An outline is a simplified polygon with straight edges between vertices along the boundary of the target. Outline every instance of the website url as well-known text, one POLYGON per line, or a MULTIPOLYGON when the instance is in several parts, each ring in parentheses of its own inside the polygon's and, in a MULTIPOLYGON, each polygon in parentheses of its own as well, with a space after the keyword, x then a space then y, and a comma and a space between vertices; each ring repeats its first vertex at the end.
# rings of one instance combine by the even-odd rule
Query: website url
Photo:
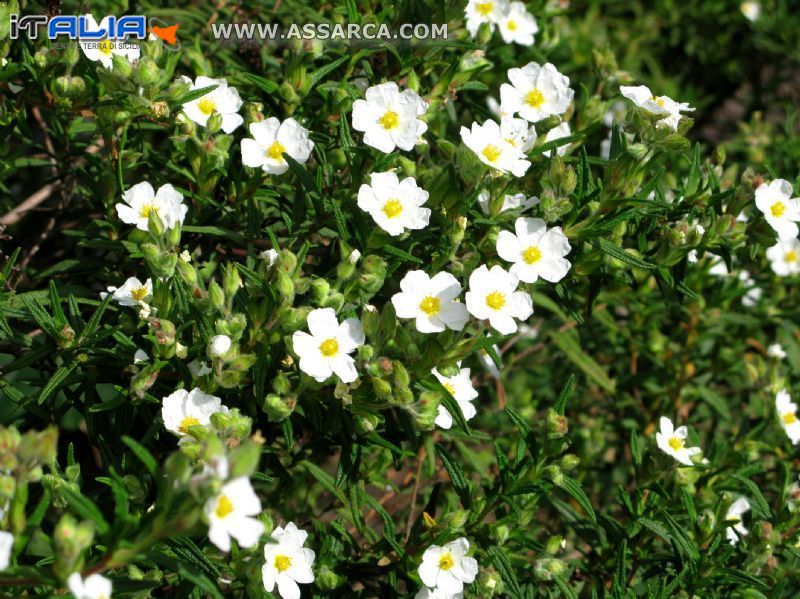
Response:
POLYGON ((400 41, 423 40, 448 40, 447 24, 402 24, 395 30, 384 24, 329 24, 325 23, 282 26, 275 23, 213 23, 211 27, 215 40, 231 41, 313 40, 332 41, 400 41))

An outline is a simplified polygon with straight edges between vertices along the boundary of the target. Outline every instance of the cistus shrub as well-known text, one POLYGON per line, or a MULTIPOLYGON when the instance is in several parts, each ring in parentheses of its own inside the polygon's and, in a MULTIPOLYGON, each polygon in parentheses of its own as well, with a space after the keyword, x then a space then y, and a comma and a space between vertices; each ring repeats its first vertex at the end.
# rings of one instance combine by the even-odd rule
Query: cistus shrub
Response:
POLYGON ((793 598, 800 595, 800 482, 798 478, 800 323, 800 155, 796 117, 800 89, 799 18, 790 2, 542 0, 263 2, 13 2, 0 2, 0 595, 9 597, 324 598, 793 598), (18 28, 22 15, 80 15, 78 40, 18 28), (148 28, 120 39, 109 17, 144 15, 148 28))

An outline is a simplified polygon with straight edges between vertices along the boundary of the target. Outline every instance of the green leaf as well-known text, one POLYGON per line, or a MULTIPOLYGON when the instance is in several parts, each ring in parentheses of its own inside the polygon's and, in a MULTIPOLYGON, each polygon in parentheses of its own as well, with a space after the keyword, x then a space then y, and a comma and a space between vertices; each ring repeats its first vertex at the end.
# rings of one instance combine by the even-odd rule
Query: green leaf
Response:
POLYGON ((493 545, 487 549, 487 554, 490 562, 495 568, 506 586, 506 591, 511 599, 522 598, 522 592, 516 574, 503 550, 499 546, 493 545))
POLYGON ((98 534, 105 535, 110 529, 109 524, 96 504, 83 495, 74 491, 69 486, 63 485, 59 490, 73 511, 82 518, 88 520, 92 521, 95 525, 98 534))
POLYGON ((472 508, 472 502, 470 485, 460 465, 441 444, 436 444, 435 449, 453 484, 453 486, 460 499, 463 506, 467 509, 472 508))
POLYGON ((562 389, 554 408, 557 414, 564 415, 567 401, 572 392, 576 379, 575 374, 570 374, 569 378, 562 389))
POLYGON ((122 439, 123 443, 132 451, 154 479, 158 479, 160 468, 157 461, 147 449, 135 440, 127 436, 123 436, 122 439))
POLYGON ((593 508, 589 499, 582 487, 580 482, 563 473, 558 482, 554 481, 557 486, 567 492, 584 510, 593 522, 597 522, 597 518, 593 508))
POLYGON ((558 347, 566 356, 571 361, 587 375, 592 380, 605 390, 612 393, 616 390, 614 381, 610 379, 602 367, 592 358, 581 349, 575 335, 569 331, 554 331, 549 334, 558 347))
POLYGON ((735 473, 731 477, 742 483, 747 489, 750 495, 750 504, 754 516, 761 520, 772 520, 773 516, 770 507, 758 485, 752 481, 739 474, 735 473))
POLYGON ((215 90, 218 86, 218 84, 214 84, 203 88, 190 91, 179 99, 172 104, 177 107, 200 98, 215 90))
POLYGON ((640 259, 633 255, 624 251, 625 250, 612 242, 604 238, 597 238, 589 240, 591 244, 610 256, 637 268, 650 270, 657 268, 657 265, 640 259))

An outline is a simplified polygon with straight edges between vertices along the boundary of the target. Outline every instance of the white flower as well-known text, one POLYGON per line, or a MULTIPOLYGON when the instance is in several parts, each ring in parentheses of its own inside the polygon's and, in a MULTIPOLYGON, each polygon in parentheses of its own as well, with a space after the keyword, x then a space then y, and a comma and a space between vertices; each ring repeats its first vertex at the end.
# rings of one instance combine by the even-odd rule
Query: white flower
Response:
POLYGON ((396 236, 401 234, 407 229, 422 229, 428 225, 431 212, 430 209, 421 207, 429 198, 428 192, 418 187, 413 177, 408 177, 400 181, 395 173, 391 172, 371 173, 370 178, 370 184, 362 184, 358 193, 358 207, 370 214, 377 225, 391 235, 396 236))
POLYGON ((361 257, 361 253, 359 250, 355 249, 354 250, 353 249, 348 257, 348 262, 351 264, 356 264, 360 258, 361 257))
POLYGON ((110 580, 99 574, 92 574, 83 580, 80 573, 75 572, 69 576, 67 581, 68 587, 75 599, 109 599, 112 594, 112 584, 110 580))
POLYGON ((247 477, 239 477, 223 485, 219 494, 206 502, 204 512, 209 524, 208 536, 210 541, 221 550, 226 552, 230 550, 230 538, 233 537, 241 547, 249 548, 254 546, 258 541, 264 529, 264 525, 254 517, 261 512, 261 504, 247 477))
POLYGON ((528 152, 533 146, 537 137, 535 126, 530 124, 524 119, 509 117, 505 117, 501 119, 500 128, 501 135, 504 140, 524 153, 528 152))
POLYGON ((208 355, 213 358, 218 358, 226 354, 230 349, 232 345, 231 339, 226 335, 216 335, 210 339, 208 346, 208 355))
POLYGON ((513 145, 503 137, 500 125, 492 120, 486 120, 482 126, 474 121, 470 129, 462 127, 460 131, 461 137, 466 146, 472 150, 483 163, 502 172, 510 172, 515 176, 520 177, 524 175, 531 163, 526 158, 520 147, 513 145))
POLYGON ((309 132, 294 119, 290 117, 281 123, 276 117, 267 118, 269 119, 249 124, 249 131, 253 138, 246 138, 241 141, 242 162, 246 166, 263 169, 267 174, 283 174, 290 168, 288 162, 284 159, 283 154, 287 154, 300 164, 307 162, 315 143, 309 139, 309 132))
POLYGON ((466 23, 467 30, 474 37, 483 23, 488 23, 491 31, 494 31, 495 26, 501 21, 508 11, 508 4, 506 0, 469 0, 465 9, 466 23))
MULTIPOLYGON (((500 371, 498 366, 494 361, 486 349, 481 349, 478 353, 478 357, 484 367, 493 378, 500 378, 500 371)), ((500 360, 500 367, 502 367, 502 353, 499 347, 496 345, 492 345, 492 349, 496 354, 500 360)), ((489 335, 487 332, 487 338, 489 335)))
POLYGON ((183 104, 182 109, 187 118, 199 125, 206 127, 209 119, 213 114, 221 114, 221 129, 226 133, 231 133, 244 123, 243 117, 238 113, 243 103, 236 88, 229 87, 225 79, 214 79, 203 76, 198 76, 193 84, 187 76, 182 76, 179 80, 190 85, 190 92, 217 85, 217 87, 199 98, 183 104))
POLYGON ((730 543, 735 545, 739 540, 739 536, 745 536, 749 533, 742 523, 741 518, 743 514, 750 510, 750 504, 746 497, 738 497, 729 508, 724 519, 730 524, 726 530, 726 537, 730 543))
POLYGON ((12 533, 5 531, 0 531, 0 571, 7 569, 9 565, 14 542, 14 538, 12 533))
POLYGON ((199 378, 213 371, 206 362, 195 359, 187 364, 187 367, 194 378, 199 378))
POLYGON ((271 267, 275 264, 279 254, 275 249, 271 249, 263 251, 259 254, 259 258, 260 258, 266 261, 268 266, 271 267))
POLYGON ((532 297, 527 293, 522 291, 516 291, 519 281, 516 274, 505 271, 502 267, 495 265, 490 270, 483 264, 471 274, 469 281, 469 290, 466 294, 466 305, 468 310, 472 315, 481 320, 488 319, 491 326, 503 335, 507 335, 517 331, 517 324, 514 319, 525 320, 533 313, 532 297))
POLYGON ((149 357, 147 353, 143 350, 137 349, 134 354, 133 363, 136 364, 148 361, 149 357))
POLYGON ((427 587, 436 588, 440 591, 453 594, 463 592, 464 583, 472 583, 478 572, 478 563, 474 558, 465 556, 469 548, 469 543, 466 538, 462 537, 443 546, 431 545, 424 553, 418 571, 420 578, 427 587))
POLYGON ((289 522, 285 528, 278 526, 271 535, 276 543, 267 542, 264 546, 265 563, 262 567, 262 579, 266 591, 272 592, 277 583, 278 592, 283 599, 299 599, 301 595, 298 583, 307 584, 314 582, 315 578, 312 569, 315 558, 315 552, 308 548, 303 547, 308 535, 305 531, 298 529, 293 522, 289 522))
POLYGON ((138 306, 142 303, 147 303, 152 297, 153 290, 152 281, 149 277, 143 284, 137 277, 129 277, 122 286, 118 288, 113 286, 107 287, 107 292, 101 292, 101 296, 104 300, 108 294, 112 294, 112 299, 116 301, 122 306, 138 306))
POLYGON ((508 77, 511 84, 503 83, 500 89, 502 109, 513 114, 517 113, 523 118, 531 122, 536 122, 552 115, 562 115, 568 108, 574 97, 574 92, 569 86, 569 78, 563 75, 550 63, 541 66, 534 61, 521 68, 513 68, 508 70, 508 77))
MULTIPOLYGON (((570 136, 572 132, 569 123, 564 122, 548 131, 545 137, 545 143, 570 136)), ((558 156, 564 156, 570 144, 565 143, 557 147, 556 150, 558 156)), ((552 154, 552 150, 547 150, 542 153, 543 155, 549 158, 552 154)))
POLYGON ((759 18, 761 11, 761 6, 759 2, 755 1, 746 1, 741 3, 740 8, 741 12, 746 18, 752 22, 755 22, 759 18))
POLYGON ((723 259, 719 256, 714 255, 711 262, 711 267, 709 270, 709 274, 713 276, 717 276, 721 277, 730 275, 727 265, 723 259))
POLYGON ((673 131, 677 130, 678 124, 681 118, 681 112, 693 111, 695 110, 686 103, 679 103, 666 96, 654 96, 648 86, 621 86, 620 89, 621 94, 632 101, 639 107, 652 114, 662 116, 656 125, 659 127, 666 127, 673 131))
POLYGON ((781 424, 792 443, 796 445, 800 440, 800 422, 796 414, 797 408, 796 404, 791 401, 791 396, 784 389, 776 394, 775 404, 780 420, 781 424))
MULTIPOLYGON (((503 203, 498 211, 499 214, 508 210, 519 209, 525 210, 540 203, 539 197, 534 196, 526 197, 525 193, 519 193, 515 194, 506 194, 503 199, 503 203)), ((489 192, 484 190, 478 194, 477 200, 484 214, 490 215, 490 196, 489 192)))
MULTIPOLYGON (((92 39, 84 37, 79 43, 85 56, 92 61, 100 61, 103 67, 111 69, 113 65, 113 55, 123 56, 130 60, 137 60, 140 56, 140 48, 136 42, 129 40, 103 38, 99 39, 92 39)), ((92 32, 103 30, 109 33, 109 17, 104 17, 98 25, 92 14, 85 15, 85 31, 92 32)))
POLYGON ((409 271, 400 282, 400 291, 392 296, 391 300, 398 318, 416 318, 415 324, 418 331, 424 333, 435 333, 442 332, 447 328, 454 330, 462 330, 468 319, 467 308, 455 299, 461 294, 461 285, 451 273, 441 272, 431 277, 423 271, 409 271))
POLYGON ((187 211, 187 207, 183 202, 183 196, 169 184, 163 185, 155 192, 149 182, 142 182, 133 186, 123 193, 122 199, 124 203, 117 203, 116 207, 119 218, 125 223, 134 225, 142 231, 148 231, 148 218, 151 211, 155 211, 167 229, 171 229, 177 224, 183 224, 187 211))
POLYGON ((463 599, 463 593, 454 593, 456 594, 449 593, 437 588, 422 587, 415 596, 414 599, 463 599))
POLYGON ((365 340, 360 321, 355 318, 350 318, 339 324, 333 308, 314 309, 309 313, 307 321, 310 334, 300 331, 294 333, 292 339, 294 351, 300 357, 299 368, 319 382, 323 382, 335 373, 343 383, 350 383, 356 380, 358 376, 354 360, 349 354, 363 344, 365 340))
POLYGON ((215 413, 228 413, 228 408, 222 405, 220 398, 212 395, 208 395, 198 388, 193 388, 190 393, 184 389, 180 389, 162 399, 162 417, 166 429, 182 438, 190 437, 190 427, 197 425, 206 426, 210 424, 211 415, 215 413))
POLYGON ((539 29, 535 18, 527 11, 524 2, 511 2, 508 6, 507 10, 498 23, 499 30, 503 40, 507 43, 515 43, 526 46, 531 46, 534 42, 534 37, 539 29))
MULTIPOLYGON (((432 373, 452 396, 460 408, 465 420, 471 420, 476 414, 476 409, 471 402, 478 397, 478 393, 471 384, 470 368, 461 368, 458 374, 450 377, 446 377, 442 375, 434 367, 432 373)), ((451 429, 453 422, 452 416, 444 406, 439 405, 435 424, 444 429, 451 429)))
POLYGON ((800 274, 800 241, 796 238, 785 240, 780 240, 766 251, 766 256, 770 262, 772 270, 779 276, 788 276, 800 274))
POLYGON ((671 419, 665 417, 660 417, 660 432, 657 432, 656 437, 658 447, 664 452, 671 456, 679 462, 687 466, 694 466, 691 456, 701 453, 700 447, 693 447, 689 448, 685 447, 685 440, 688 434, 686 426, 682 426, 675 430, 671 419))
POLYGON ((767 349, 767 355, 776 359, 781 360, 785 359, 786 353, 782 346, 778 343, 774 343, 769 345, 767 349))
POLYGON ((370 87, 366 91, 365 100, 356 100, 353 106, 352 125, 355 130, 364 132, 364 143, 386 153, 392 152, 396 147, 407 151, 413 149, 421 135, 427 131, 427 124, 418 118, 426 112, 428 105, 414 90, 407 89, 400 93, 397 84, 389 82, 370 87))
POLYGON ((572 265, 565 257, 571 250, 571 246, 559 226, 548 230, 543 219, 519 217, 515 223, 516 234, 504 230, 499 233, 496 244, 497 253, 502 259, 513 263, 510 269, 523 282, 532 283, 540 277, 554 284, 564 278, 572 265))
POLYGON ((766 220, 776 232, 780 240, 788 240, 798 236, 798 226, 796 221, 800 221, 800 198, 791 198, 792 192, 792 186, 787 180, 777 179, 769 183, 763 183, 755 190, 755 202, 757 207, 764 215, 766 220))
POLYGON ((751 275, 746 271, 742 270, 738 275, 738 279, 742 284, 743 286, 748 288, 742 298, 742 304, 746 307, 752 307, 756 305, 763 294, 763 290, 755 286, 755 282, 751 275))

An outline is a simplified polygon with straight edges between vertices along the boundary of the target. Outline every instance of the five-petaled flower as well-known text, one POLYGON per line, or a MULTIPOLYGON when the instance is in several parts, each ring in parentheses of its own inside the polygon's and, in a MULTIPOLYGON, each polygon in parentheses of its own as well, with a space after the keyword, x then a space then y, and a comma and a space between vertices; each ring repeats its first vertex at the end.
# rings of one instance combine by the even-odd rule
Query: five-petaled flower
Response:
POLYGON ((426 587, 435 588, 446 593, 454 594, 463 592, 464 583, 472 583, 478 572, 478 563, 474 558, 465 556, 469 549, 469 543, 466 538, 462 537, 442 546, 432 545, 425 550, 418 571, 419 575, 426 587))
POLYGON ((121 287, 108 286, 107 291, 100 294, 103 299, 111 294, 113 300, 117 302, 122 306, 139 306, 143 303, 148 303, 152 298, 153 290, 152 281, 149 277, 143 284, 137 277, 129 277, 121 287))
POLYGON ((298 583, 307 584, 314 582, 315 578, 312 568, 315 558, 315 551, 303 546, 308 535, 304 530, 298 529, 294 522, 289 522, 285 528, 279 526, 272 532, 271 537, 274 542, 267 542, 264 546, 265 563, 262 567, 262 581, 267 592, 272 592, 276 585, 280 596, 284 599, 300 599, 301 593, 298 583))
POLYGON ((182 109, 187 118, 199 125, 206 127, 210 117, 215 114, 219 114, 221 118, 221 127, 222 131, 229 134, 243 124, 243 117, 238 113, 243 103, 236 88, 229 87, 225 79, 214 79, 199 75, 193 83, 187 76, 182 76, 179 80, 190 85, 190 91, 199 90, 213 86, 217 87, 200 97, 183 104, 182 109))
POLYGON ((800 221, 800 198, 792 198, 792 184, 782 179, 776 179, 768 183, 763 183, 755 190, 755 202, 757 207, 763 214, 768 223, 776 232, 780 240, 790 240, 798 236, 798 225, 796 221, 800 221))
POLYGON ((726 538, 732 544, 736 544, 741 536, 745 536, 749 533, 742 523, 742 515, 751 509, 750 504, 746 497, 738 497, 731 505, 726 512, 725 521, 728 526, 726 530, 726 538))
POLYGON ((512 139, 505 139, 500 125, 491 119, 480 125, 474 121, 470 129, 462 127, 460 131, 461 137, 465 145, 472 150, 483 163, 502 172, 510 172, 517 177, 522 177, 531 165, 530 161, 526 160, 521 147, 512 139))
POLYGON ((534 44, 535 35, 539 30, 536 20, 527 10, 523 2, 511 2, 505 12, 500 18, 498 23, 498 27, 503 40, 507 43, 516 43, 525 46, 530 46, 534 44))
POLYGON ((784 240, 780 240, 773 246, 767 249, 766 256, 770 263, 772 270, 779 276, 788 276, 800 274, 800 241, 796 237, 784 240))
POLYGON ((302 331, 297 331, 293 334, 292 342, 295 353, 300 357, 299 369, 319 382, 323 382, 335 373, 343 383, 350 383, 356 380, 358 376, 354 360, 349 354, 355 351, 365 340, 360 321, 355 318, 348 318, 340 324, 332 308, 314 309, 308 314, 307 321, 310 334, 302 331))
POLYGON ((209 540, 221 550, 226 552, 230 550, 232 536, 241 547, 249 548, 256 545, 264 529, 263 523, 255 518, 261 511, 261 504, 247 477, 240 477, 234 479, 222 486, 219 494, 207 500, 204 507, 204 513, 209 525, 208 534, 209 540))
POLYGON ((370 174, 370 184, 363 183, 359 189, 357 202, 359 207, 370 215, 378 226, 394 237, 409 229, 416 230, 424 228, 429 224, 431 210, 423 207, 429 196, 428 192, 419 187, 413 177, 407 177, 401 181, 394 172, 386 172, 374 173, 370 174))
POLYGON ((697 454, 700 454, 702 450, 698 447, 685 447, 685 441, 688 435, 688 431, 686 425, 675 429, 671 420, 667 417, 660 417, 660 431, 656 433, 656 439, 658 447, 664 452, 671 456, 679 462, 687 466, 695 466, 691 457, 697 454))
POLYGON ((139 230, 147 231, 150 213, 154 212, 160 219, 167 229, 172 229, 178 224, 183 224, 187 211, 187 207, 183 202, 183 196, 170 184, 162 185, 156 192, 149 182, 141 182, 131 187, 122 194, 123 203, 117 203, 116 208, 119 218, 125 223, 135 225, 139 230))
MULTIPOLYGON (((435 367, 432 371, 432 373, 452 396, 460 408, 465 420, 471 420, 477 413, 475 406, 471 402, 478 397, 478 393, 473 387, 469 368, 460 368, 458 374, 448 377, 441 374, 435 367)), ((435 424, 444 429, 451 429, 453 422, 452 415, 441 403, 438 408, 438 412, 435 420, 435 424)))
MULTIPOLYGON (((85 36, 78 41, 82 51, 89 60, 101 63, 103 67, 110 69, 113 67, 113 55, 125 57, 129 62, 140 58, 140 49, 138 41, 127 39, 111 39, 107 37, 96 39, 85 36)), ((85 32, 110 32, 109 23, 110 18, 106 15, 98 25, 92 14, 85 14, 85 32)))
POLYGON ((499 233, 496 244, 497 253, 502 259, 513 263, 510 269, 522 282, 531 283, 537 281, 539 277, 553 283, 560 281, 569 271, 571 264, 565 257, 571 250, 570 244, 559 226, 548 230, 543 219, 519 217, 515 223, 515 234, 504 230, 499 233))
POLYGON ((506 83, 502 84, 500 90, 502 111, 511 114, 516 114, 530 122, 536 122, 553 115, 558 116, 564 114, 573 100, 574 92, 569 86, 569 78, 563 75, 550 62, 543 65, 532 62, 523 67, 509 69, 508 74, 510 84, 506 83))
POLYGON ((469 279, 469 290, 465 295, 467 309, 472 315, 481 320, 488 320, 491 326, 503 335, 507 335, 517 331, 517 324, 515 319, 526 320, 533 312, 532 297, 526 292, 517 290, 519 279, 517 275, 506 271, 497 264, 490 269, 482 265, 473 271, 469 279))
POLYGON ((423 271, 409 271, 400 282, 401 291, 392 296, 391 300, 398 318, 414 318, 417 331, 424 333, 441 333, 447 328, 454 330, 462 330, 468 319, 467 307, 456 300, 461 293, 461 285, 451 273, 441 272, 431 277, 423 271))
POLYGON ((785 389, 777 393, 775 399, 775 405, 780 421, 781 425, 793 444, 796 445, 800 440, 800 421, 797 415, 797 405, 791 401, 791 396, 785 389))
POLYGON ((223 405, 219 397, 207 394, 198 388, 190 390, 180 389, 162 399, 162 417, 166 429, 180 437, 182 442, 191 435, 191 426, 208 426, 211 416, 215 413, 228 413, 228 408, 223 405))
POLYGON ((621 86, 620 91, 623 96, 634 102, 635 105, 649 113, 660 117, 657 123, 658 127, 668 128, 673 131, 677 130, 683 112, 695 111, 686 103, 679 103, 666 96, 655 96, 648 87, 643 86, 621 86))
POLYGON ((246 166, 258 168, 269 174, 283 174, 289 169, 289 164, 284 157, 284 153, 300 164, 306 163, 315 144, 309 138, 309 131, 292 118, 288 118, 281 123, 275 116, 267 119, 249 124, 249 131, 253 138, 246 138, 241 141, 242 162, 246 166))
POLYGON ((356 100, 353 105, 352 125, 355 130, 364 132, 364 143, 386 153, 392 152, 396 147, 407 151, 413 149, 420 137, 427 129, 427 124, 418 118, 427 112, 428 104, 414 91, 408 88, 400 93, 397 84, 389 82, 367 88, 364 100, 356 100))
POLYGON ((67 578, 67 586, 75 599, 110 599, 112 595, 112 584, 110 580, 99 574, 91 574, 84 579, 79 572, 74 572, 67 578))

